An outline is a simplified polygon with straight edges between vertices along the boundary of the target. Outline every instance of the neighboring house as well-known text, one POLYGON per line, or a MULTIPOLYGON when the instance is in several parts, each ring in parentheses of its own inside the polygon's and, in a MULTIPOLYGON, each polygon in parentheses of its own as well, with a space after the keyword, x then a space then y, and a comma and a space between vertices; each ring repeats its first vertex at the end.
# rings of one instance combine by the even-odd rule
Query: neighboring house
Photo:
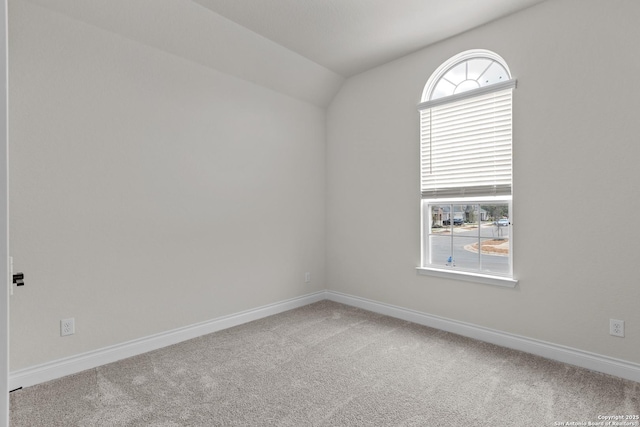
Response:
MULTIPOLYGON (((463 205, 453 205, 453 214, 451 211, 451 205, 443 205, 437 207, 437 210, 432 211, 432 220, 434 224, 442 225, 442 222, 452 219, 460 219, 466 222, 475 222, 477 218, 474 218, 474 212, 468 210, 467 206, 463 205)), ((479 211, 480 221, 485 221, 489 220, 488 214, 486 210, 482 209, 479 211)))

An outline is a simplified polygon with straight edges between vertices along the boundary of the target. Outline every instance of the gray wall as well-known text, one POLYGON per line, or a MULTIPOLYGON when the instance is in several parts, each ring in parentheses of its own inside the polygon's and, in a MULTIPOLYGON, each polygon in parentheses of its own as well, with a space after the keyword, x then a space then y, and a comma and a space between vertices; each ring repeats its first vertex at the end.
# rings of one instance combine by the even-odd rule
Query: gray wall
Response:
POLYGON ((15 370, 324 289, 324 259, 325 113, 323 109, 24 2, 10 3, 10 247, 16 269, 26 273, 26 285, 11 298, 11 370, 15 370), (76 317, 76 335, 60 338, 59 319, 76 317), (312 274, 312 284, 304 284, 304 272, 312 274))
POLYGON ((638 256, 640 199, 637 195, 640 122, 640 58, 638 54, 640 2, 628 0, 601 1, 553 0, 463 34, 347 80, 327 111, 327 282, 330 289, 486 327, 640 363, 640 287, 638 283, 638 256), (519 86, 514 92, 514 188, 513 211, 514 275, 521 281, 515 289, 510 289, 416 275, 420 255, 419 220, 419 142, 417 105, 428 77, 442 62, 462 51, 477 48, 491 49, 506 59, 519 86), (609 318, 626 320, 626 338, 619 338, 608 335, 609 318))
MULTIPOLYGON (((640 234, 634 213, 640 211, 640 198, 636 195, 640 98, 640 59, 635 53, 640 34, 634 18, 640 15, 640 3, 629 0, 552 0, 348 79, 328 109, 219 71, 22 1, 10 1, 10 247, 17 269, 25 272, 27 285, 11 298, 11 370, 16 370, 327 288, 440 316, 640 363, 640 289, 636 275, 640 234), (416 275, 420 252, 419 223, 418 101, 429 75, 447 58, 469 48, 491 49, 505 58, 519 84, 514 93, 514 271, 520 283, 514 290, 416 275), (608 336, 608 318, 625 319, 628 334, 624 339, 608 336), (76 317, 77 334, 59 338, 59 319, 76 317), (304 271, 312 272, 312 285, 304 285, 304 271)), ((282 53, 283 70, 300 63, 300 58, 282 53)))

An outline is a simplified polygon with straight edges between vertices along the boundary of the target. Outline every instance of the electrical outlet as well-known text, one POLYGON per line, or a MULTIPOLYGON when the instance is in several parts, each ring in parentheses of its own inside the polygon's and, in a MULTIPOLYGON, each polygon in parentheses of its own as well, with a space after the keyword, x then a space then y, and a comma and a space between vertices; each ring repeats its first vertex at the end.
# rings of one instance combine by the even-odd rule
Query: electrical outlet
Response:
POLYGON ((70 318, 68 319, 64 319, 60 321, 60 332, 61 336, 65 336, 72 335, 75 333, 75 322, 74 318, 70 318))
POLYGON ((624 321, 622 320, 610 319, 610 335, 622 337, 624 337, 624 321))
POLYGON ((310 283, 311 281, 311 277, 310 272, 306 272, 305 275, 305 283, 310 283))

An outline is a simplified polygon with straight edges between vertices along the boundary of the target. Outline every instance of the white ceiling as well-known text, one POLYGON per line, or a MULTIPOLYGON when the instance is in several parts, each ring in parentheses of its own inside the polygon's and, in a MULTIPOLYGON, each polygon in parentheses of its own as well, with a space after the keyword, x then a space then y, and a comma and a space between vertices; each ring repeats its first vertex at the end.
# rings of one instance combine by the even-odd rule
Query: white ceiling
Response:
POLYGON ((353 75, 402 56, 436 42, 531 6, 544 0, 192 0, 216 13, 345 77, 353 75))
POLYGON ((24 3, 59 14, 218 71, 322 107, 329 104, 346 78, 483 24, 531 6, 545 0, 54 0, 15 0, 9 7, 10 33, 12 16, 21 9, 11 5, 24 3))

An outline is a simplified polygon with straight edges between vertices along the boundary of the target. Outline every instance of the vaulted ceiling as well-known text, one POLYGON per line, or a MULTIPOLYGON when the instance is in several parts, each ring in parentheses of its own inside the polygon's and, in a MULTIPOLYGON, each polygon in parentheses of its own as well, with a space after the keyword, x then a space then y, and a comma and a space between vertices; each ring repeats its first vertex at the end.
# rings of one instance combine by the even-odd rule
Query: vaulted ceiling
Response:
POLYGON ((343 76, 350 76, 387 62, 434 43, 541 2, 541 0, 335 0, 192 0, 211 10, 343 76))
POLYGON ((12 2, 26 1, 121 36, 211 68, 323 107, 329 104, 346 78, 463 32, 531 6, 544 0, 58 0, 9 0, 9 18, 11 22, 12 2))

